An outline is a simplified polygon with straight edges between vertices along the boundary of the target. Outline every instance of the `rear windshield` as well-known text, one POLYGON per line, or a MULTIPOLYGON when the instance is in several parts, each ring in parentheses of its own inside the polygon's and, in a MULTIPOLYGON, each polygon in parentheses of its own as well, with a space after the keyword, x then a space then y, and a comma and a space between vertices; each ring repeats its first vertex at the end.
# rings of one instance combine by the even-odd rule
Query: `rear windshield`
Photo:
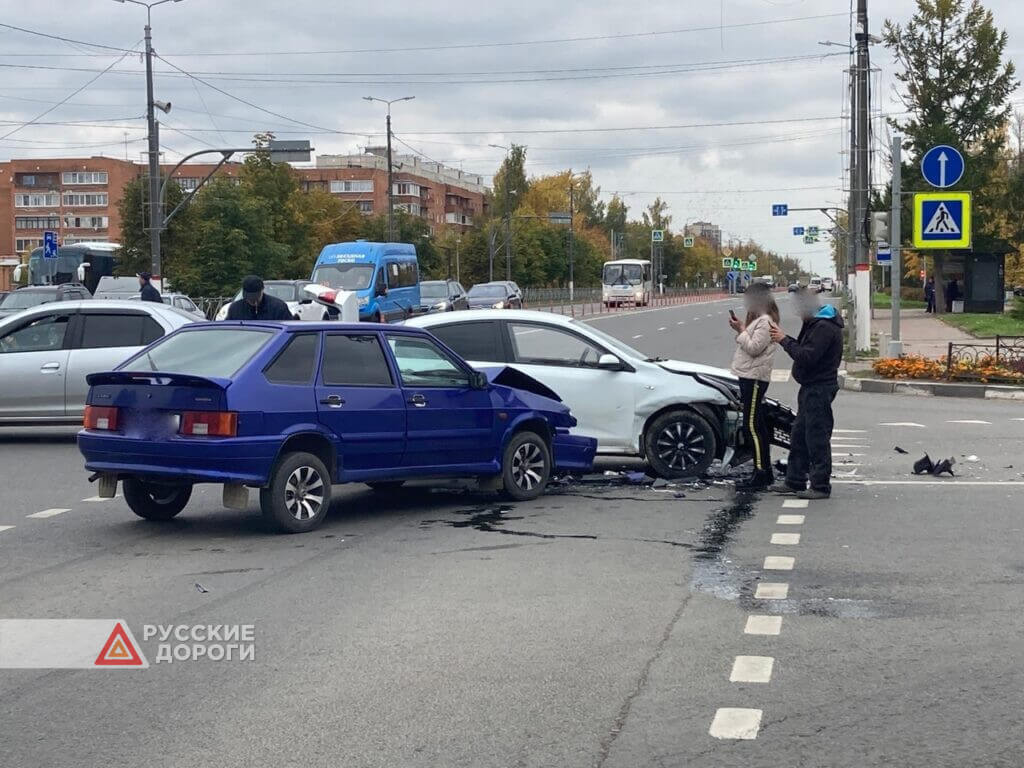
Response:
POLYGON ((473 286, 467 295, 474 297, 498 298, 507 296, 507 291, 503 286, 497 285, 492 285, 483 284, 473 286))
POLYGON ((124 365, 119 369, 130 371, 158 371, 190 374, 207 377, 230 378, 273 338, 273 332, 268 330, 235 328, 210 328, 183 332, 161 340, 124 365))
POLYGON ((16 291, 7 295, 0 304, 3 309, 22 309, 36 306, 45 303, 53 301, 57 295, 55 291, 16 291))

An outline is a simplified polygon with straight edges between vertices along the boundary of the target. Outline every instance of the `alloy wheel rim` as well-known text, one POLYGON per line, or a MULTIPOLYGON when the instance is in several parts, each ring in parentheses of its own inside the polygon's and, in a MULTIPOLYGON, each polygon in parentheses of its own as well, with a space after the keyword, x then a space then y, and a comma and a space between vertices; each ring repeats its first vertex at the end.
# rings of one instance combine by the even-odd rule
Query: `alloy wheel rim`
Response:
POLYGON ((308 466, 299 466, 289 476, 284 488, 284 499, 286 510, 298 521, 307 521, 317 516, 322 508, 324 499, 324 482, 320 474, 315 468, 308 466))
POLYGON ((706 452, 704 435, 693 425, 680 421, 675 421, 665 427, 658 436, 656 447, 659 458, 667 464, 669 468, 681 470, 698 464, 704 459, 706 452))
POLYGON ((511 472, 513 480, 520 489, 530 491, 541 483, 544 460, 540 449, 535 443, 524 443, 517 448, 513 455, 511 472))

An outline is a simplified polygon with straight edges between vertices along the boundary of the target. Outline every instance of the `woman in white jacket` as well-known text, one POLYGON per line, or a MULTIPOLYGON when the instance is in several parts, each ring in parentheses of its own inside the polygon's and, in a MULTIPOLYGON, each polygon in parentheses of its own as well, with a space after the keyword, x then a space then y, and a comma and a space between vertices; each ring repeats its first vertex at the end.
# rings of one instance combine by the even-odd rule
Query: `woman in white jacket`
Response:
POLYGON ((776 347, 770 336, 771 323, 779 323, 779 310, 768 286, 762 283, 752 283, 744 294, 746 317, 742 320, 731 313, 729 324, 737 333, 735 350, 731 370, 739 378, 743 410, 743 428, 754 455, 754 474, 743 487, 752 490, 766 488, 773 483, 770 450, 772 428, 764 414, 763 400, 771 378, 773 357, 776 347))

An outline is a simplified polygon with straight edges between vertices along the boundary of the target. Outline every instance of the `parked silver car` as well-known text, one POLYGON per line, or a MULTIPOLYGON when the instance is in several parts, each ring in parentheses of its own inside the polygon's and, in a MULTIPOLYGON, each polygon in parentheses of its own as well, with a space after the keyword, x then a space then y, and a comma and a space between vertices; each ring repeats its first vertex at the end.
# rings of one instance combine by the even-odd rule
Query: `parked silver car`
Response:
POLYGON ((88 387, 85 377, 90 373, 110 370, 143 347, 182 326, 197 321, 195 317, 166 304, 105 300, 53 302, 28 309, 0 321, 0 425, 19 425, 81 423, 88 387))

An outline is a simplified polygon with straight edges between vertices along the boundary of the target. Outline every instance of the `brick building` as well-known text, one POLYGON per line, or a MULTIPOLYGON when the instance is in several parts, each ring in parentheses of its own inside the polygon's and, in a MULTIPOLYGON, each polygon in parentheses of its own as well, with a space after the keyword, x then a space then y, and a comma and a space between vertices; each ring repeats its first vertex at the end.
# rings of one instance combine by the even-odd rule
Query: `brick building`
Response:
MULTIPOLYGON (((120 233, 119 203, 125 183, 146 173, 144 164, 104 157, 78 159, 35 159, 0 162, 0 260, 22 260, 33 248, 41 246, 44 230, 56 230, 61 244, 88 241, 119 241, 120 233)), ((433 230, 449 226, 465 229, 484 213, 486 190, 481 177, 412 156, 395 156, 394 186, 396 206, 425 219, 433 230)), ((359 207, 365 215, 387 211, 387 164, 381 148, 372 148, 362 155, 325 155, 318 157, 316 168, 296 168, 303 189, 322 188, 359 207)), ((186 164, 174 174, 184 189, 192 190, 214 166, 208 164, 186 164)), ((236 177, 241 164, 228 162, 219 173, 236 177)), ((164 173, 169 173, 174 166, 163 165, 164 173)))

